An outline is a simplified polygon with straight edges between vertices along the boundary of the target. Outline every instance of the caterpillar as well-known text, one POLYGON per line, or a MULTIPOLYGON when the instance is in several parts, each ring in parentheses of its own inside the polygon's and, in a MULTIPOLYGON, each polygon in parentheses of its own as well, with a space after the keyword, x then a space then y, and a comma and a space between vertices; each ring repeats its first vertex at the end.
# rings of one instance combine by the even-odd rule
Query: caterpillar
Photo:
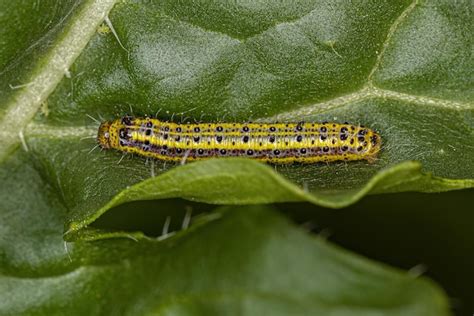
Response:
POLYGON ((261 123, 214 123, 182 124, 162 121, 146 117, 142 118, 126 116, 115 120, 102 122, 99 128, 97 139, 100 146, 105 149, 114 149, 166 161, 192 161, 215 157, 247 157, 274 164, 301 163, 362 160, 374 161, 381 147, 381 139, 378 133, 363 126, 325 122, 321 123, 273 123, 269 124, 261 123))

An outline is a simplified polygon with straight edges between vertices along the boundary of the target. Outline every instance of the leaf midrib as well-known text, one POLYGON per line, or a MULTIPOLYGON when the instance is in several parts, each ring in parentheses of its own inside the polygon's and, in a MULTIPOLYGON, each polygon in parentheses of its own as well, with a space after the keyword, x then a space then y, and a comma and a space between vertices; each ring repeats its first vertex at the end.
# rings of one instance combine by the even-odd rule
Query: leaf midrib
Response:
POLYGON ((27 125, 31 121, 41 105, 49 96, 62 79, 64 75, 67 75, 70 67, 95 33, 97 28, 118 0, 90 0, 89 3, 85 4, 73 19, 71 24, 62 33, 58 35, 59 41, 44 58, 48 60, 43 69, 37 70, 29 84, 23 88, 21 92, 14 96, 13 101, 6 108, 4 117, 0 119, 0 125, 2 128, 0 131, 0 161, 5 160, 9 154, 20 141, 20 133, 27 125))

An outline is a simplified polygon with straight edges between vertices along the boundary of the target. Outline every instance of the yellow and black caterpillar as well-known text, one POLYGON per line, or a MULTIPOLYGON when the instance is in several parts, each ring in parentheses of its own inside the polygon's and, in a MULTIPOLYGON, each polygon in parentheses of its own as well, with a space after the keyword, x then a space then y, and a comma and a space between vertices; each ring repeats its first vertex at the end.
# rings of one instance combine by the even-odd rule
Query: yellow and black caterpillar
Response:
POLYGON ((101 147, 106 149, 110 148, 167 161, 197 160, 216 157, 246 157, 276 164, 283 164, 296 162, 303 163, 361 160, 373 161, 380 150, 381 144, 381 139, 379 134, 369 128, 347 124, 331 123, 326 122, 316 123, 216 123, 179 124, 146 117, 140 118, 126 116, 119 119, 104 122, 100 125, 97 138, 101 147))

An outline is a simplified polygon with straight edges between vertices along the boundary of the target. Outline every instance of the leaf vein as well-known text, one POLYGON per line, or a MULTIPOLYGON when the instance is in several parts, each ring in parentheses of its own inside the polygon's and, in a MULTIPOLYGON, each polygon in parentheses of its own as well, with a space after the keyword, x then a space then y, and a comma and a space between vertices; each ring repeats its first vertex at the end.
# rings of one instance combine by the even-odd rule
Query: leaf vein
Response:
POLYGON ((368 87, 372 85, 372 78, 375 72, 377 71, 381 64, 386 51, 389 46, 394 35, 397 30, 402 23, 410 14, 418 4, 419 0, 413 0, 413 1, 399 16, 392 24, 388 30, 387 35, 382 45, 381 51, 377 56, 376 60, 373 67, 370 72, 367 79, 368 83, 368 87))
POLYGON ((69 68, 82 51, 96 31, 97 28, 104 19, 115 4, 117 0, 93 0, 91 4, 82 9, 78 14, 78 18, 72 22, 64 32, 57 37, 61 39, 55 47, 50 51, 46 57, 48 61, 43 69, 39 70, 30 84, 22 88, 19 92, 12 100, 10 106, 6 109, 4 117, 0 121, 1 130, 0 131, 0 161, 4 160, 8 155, 20 141, 19 137, 20 133, 32 119, 43 103, 60 82, 64 75, 68 74, 69 68))

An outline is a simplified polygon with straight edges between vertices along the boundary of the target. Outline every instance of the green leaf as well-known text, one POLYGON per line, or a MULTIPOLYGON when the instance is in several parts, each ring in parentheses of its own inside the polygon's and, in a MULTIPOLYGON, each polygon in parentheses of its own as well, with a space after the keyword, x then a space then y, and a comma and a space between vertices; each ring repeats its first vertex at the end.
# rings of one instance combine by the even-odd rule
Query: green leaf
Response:
MULTIPOLYGON (((132 220, 135 208, 124 203, 141 200, 176 197, 216 204, 250 204, 303 201, 334 208, 344 207, 369 194, 411 191, 434 192, 474 187, 474 92, 472 47, 473 5, 471 1, 307 1, 146 1, 85 0, 81 1, 0 1, 0 169, 2 174, 0 240, 1 295, 0 307, 3 313, 60 313, 65 306, 77 314, 101 313, 116 305, 117 311, 142 314, 148 312, 208 314, 221 308, 252 313, 270 306, 279 306, 286 314, 306 313, 306 307, 326 311, 336 305, 342 314, 347 295, 350 308, 365 306, 388 313, 443 314, 447 304, 438 290, 423 280, 413 280, 385 268, 365 266, 357 279, 354 272, 342 283, 340 271, 359 271, 359 259, 344 253, 344 264, 333 260, 341 250, 326 250, 324 243, 311 241, 272 213, 261 209, 267 222, 257 213, 261 206, 248 213, 226 211, 218 221, 207 218, 165 243, 150 240, 141 232, 106 231, 93 225, 110 209, 122 204, 132 220), (335 121, 366 125, 381 132, 384 148, 375 164, 363 162, 269 167, 246 159, 213 160, 181 166, 149 161, 115 152, 93 150, 97 125, 89 117, 112 119, 131 112, 136 115, 156 114, 163 120, 238 121, 335 121), (248 269, 242 282, 261 281, 256 287, 232 292, 239 265, 225 269, 241 251, 239 244, 253 244, 245 234, 266 245, 248 252, 249 263, 255 260, 263 270, 248 269), (271 257, 282 262, 274 272, 284 276, 289 265, 297 281, 259 275, 264 270, 274 271, 259 261, 262 257, 267 265, 271 257), (321 299, 318 281, 332 275, 326 286, 335 286, 334 297, 321 299), (80 241, 68 244, 71 263, 62 245, 63 224, 69 240, 103 240, 87 243, 80 241), (222 262, 218 257, 203 258, 196 253, 207 249, 214 244, 214 253, 228 254, 222 262), (229 291, 215 296, 206 289, 195 288, 212 282, 229 291), (358 282, 375 293, 387 295, 387 302, 379 296, 353 298, 361 293, 358 282), (265 296, 256 291, 269 284, 279 293, 265 296), (196 262, 203 269, 191 275, 183 266, 196 262), (299 236, 285 240, 279 233, 290 231, 299 236), (234 233, 224 248, 221 242, 229 231, 234 233), (302 265, 317 267, 309 272, 298 265, 303 254, 302 265), (190 289, 192 296, 176 296, 183 289, 190 289), (129 237, 140 242, 117 240, 110 237, 129 237), (374 268, 382 274, 371 284, 374 268), (163 293, 164 305, 153 305, 163 293), (310 290, 295 294, 292 287, 310 290), (395 310, 393 297, 402 302, 395 310), (317 269, 317 278, 306 279, 317 269), (288 258, 279 250, 288 248, 288 258), (180 242, 193 244, 181 249, 180 242), (211 275, 219 267, 221 275, 211 275), (202 284, 200 277, 211 278, 202 284), (319 270, 321 260, 326 270, 319 270)), ((181 210, 171 202, 169 212, 176 215, 181 210)))
MULTIPOLYGON (((328 237, 331 241, 369 257, 401 268, 419 272, 434 279, 441 284, 449 296, 451 305, 458 315, 470 315, 474 309, 474 282, 470 282, 474 277, 474 255, 474 237, 473 231, 474 215, 472 211, 473 191, 469 190, 447 192, 442 194, 406 193, 399 193, 387 195, 373 195, 341 211, 336 211, 306 203, 285 203, 277 205, 283 212, 305 226, 328 237)), ((122 212, 118 209, 103 217, 105 219, 122 212)), ((126 227, 124 218, 122 225, 117 227, 126 227)))
POLYGON ((64 76, 70 77, 69 67, 83 50, 98 26, 115 3, 113 0, 91 0, 82 2, 72 1, 60 1, 51 0, 40 3, 25 1, 14 1, 2 0, 0 4, 1 11, 0 15, 2 46, 0 53, 0 125, 2 129, 0 133, 0 162, 16 147, 21 139, 21 134, 42 105, 46 104, 47 99, 64 76))
MULTIPOLYGON (((108 210, 121 204, 132 201, 175 198, 183 198, 193 201, 220 204, 259 204, 276 202, 305 201, 328 207, 343 207, 353 203, 365 195, 370 193, 406 191, 410 187, 428 192, 446 190, 450 184, 455 188, 454 181, 448 181, 431 177, 420 172, 421 167, 419 163, 413 162, 406 162, 380 172, 375 176, 361 189, 319 193, 310 193, 289 182, 265 165, 244 159, 231 159, 216 161, 206 161, 190 164, 144 181, 123 191, 117 195, 108 203, 97 210, 96 200, 92 199, 78 203, 67 226, 67 233, 65 237, 74 239, 75 233, 88 225, 108 210)), ((462 180, 456 181, 461 185, 462 180)))
MULTIPOLYGON (((470 70, 474 64, 471 54, 472 38, 469 31, 473 22, 468 13, 473 3, 460 1, 455 3, 417 1, 363 2, 359 3, 324 1, 275 2, 265 1, 244 5, 230 4, 226 2, 178 2, 174 1, 117 3, 104 24, 97 26, 114 3, 90 1, 82 4, 62 5, 58 12, 69 12, 46 34, 55 47, 43 50, 33 72, 25 65, 21 81, 13 81, 15 57, 23 46, 12 46, 1 55, 8 71, 2 72, 4 111, 0 153, 4 160, 20 143, 22 134, 26 139, 24 144, 36 166, 63 197, 71 212, 68 221, 73 230, 91 222, 111 206, 128 201, 173 196, 214 203, 249 204, 302 200, 330 207, 341 207, 355 202, 366 194, 408 191, 432 192, 474 187, 474 110, 470 70), (92 151, 97 127, 87 116, 117 118, 131 111, 136 115, 157 114, 163 119, 182 120, 186 116, 205 121, 240 120, 343 121, 370 126, 378 130, 383 137, 383 150, 375 164, 364 162, 286 166, 270 168, 249 161, 215 160, 190 166, 181 166, 145 161, 137 157, 127 157, 121 162, 121 153, 92 151), (34 82, 18 89, 10 89, 6 83, 20 84, 34 82), (30 117, 41 108, 35 120, 30 117), (153 175, 158 177, 138 184, 153 175)), ((31 66, 37 53, 26 50, 22 59, 31 66)), ((5 17, 9 34, 18 24, 5 17)), ((31 33, 27 42, 42 43, 31 33)), ((11 3, 8 8, 14 13, 21 9, 11 3)))
POLYGON ((0 315, 60 315, 99 315, 110 314, 147 315, 151 314, 170 315, 257 315, 264 311, 276 315, 306 315, 310 314, 355 315, 448 315, 448 305, 442 291, 429 280, 374 263, 329 244, 322 238, 310 236, 267 207, 229 207, 221 208, 193 223, 190 228, 178 231, 173 237, 160 241, 149 238, 141 238, 135 241, 128 239, 112 239, 90 242, 62 243, 62 222, 66 216, 66 211, 55 189, 47 186, 39 173, 27 163, 28 158, 23 155, 15 155, 0 171, 0 181, 9 187, 9 192, 1 191, 0 218, 0 295, 0 315))

